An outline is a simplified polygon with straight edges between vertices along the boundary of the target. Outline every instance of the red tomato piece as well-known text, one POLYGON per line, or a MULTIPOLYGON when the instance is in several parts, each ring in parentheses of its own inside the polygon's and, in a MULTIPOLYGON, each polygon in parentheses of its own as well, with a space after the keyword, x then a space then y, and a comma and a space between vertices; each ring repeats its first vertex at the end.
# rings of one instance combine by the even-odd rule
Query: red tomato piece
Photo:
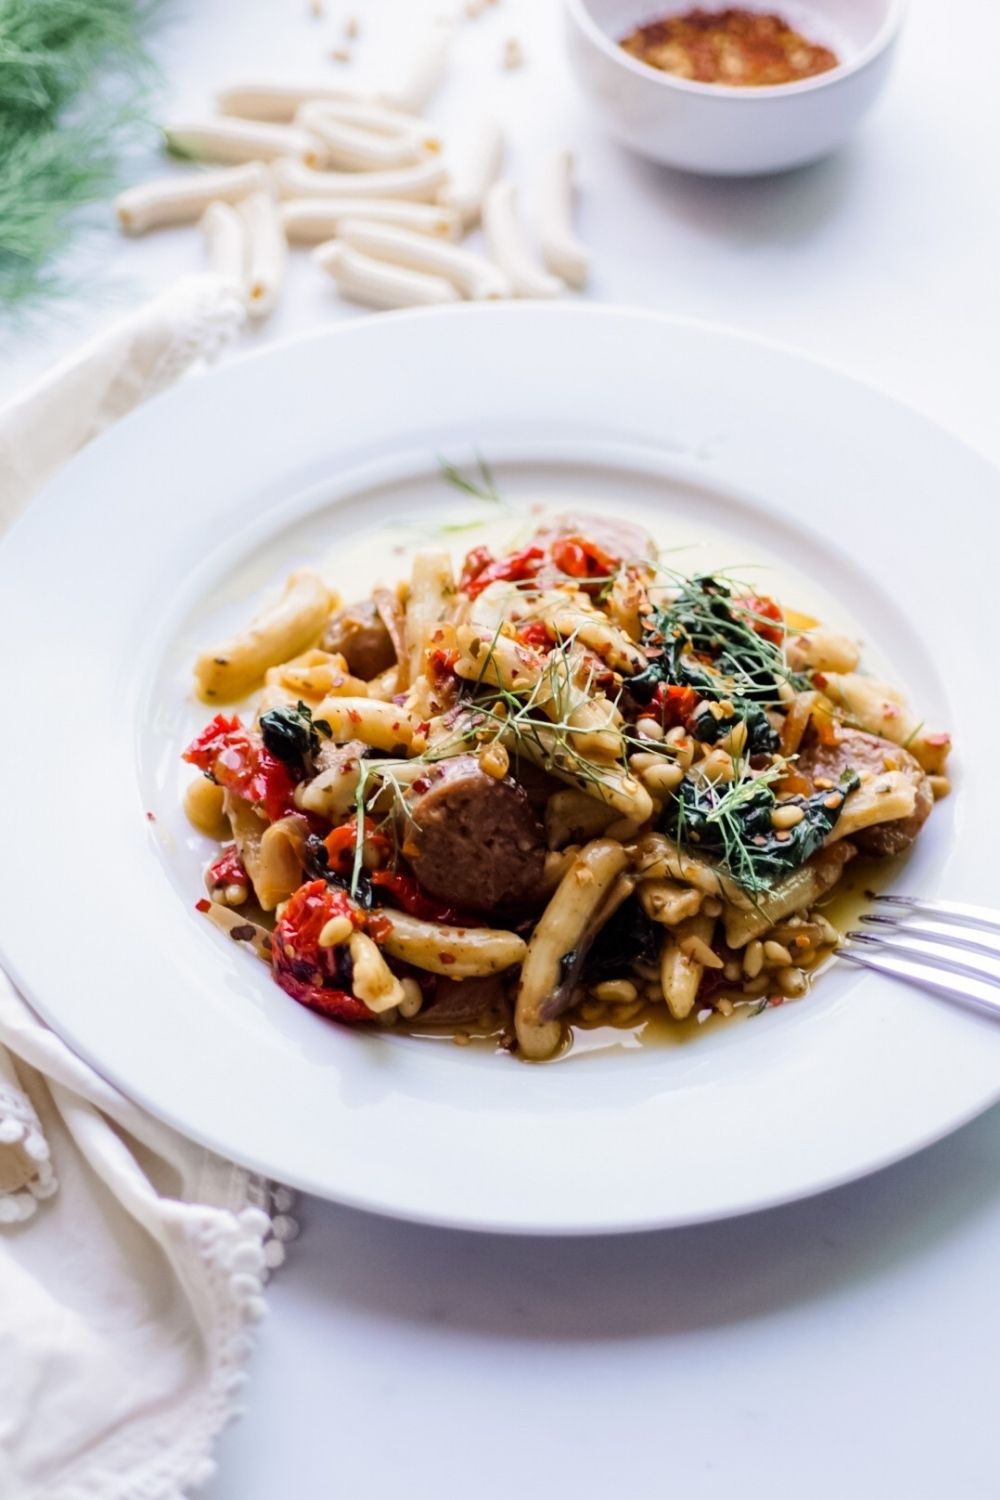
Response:
POLYGON ((415 878, 403 873, 382 869, 371 872, 370 877, 372 884, 383 889, 402 910, 418 918, 450 925, 472 926, 481 925, 477 919, 467 917, 456 909, 438 902, 424 893, 415 878))
POLYGON ((742 606, 751 616, 751 627, 759 636, 775 645, 781 645, 785 632, 784 619, 780 606, 769 596, 749 596, 741 601, 742 606), (767 624, 772 620, 775 624, 767 624))
POLYGON ((301 886, 289 900, 272 934, 272 973, 278 985, 300 1003, 334 1019, 353 1023, 375 1019, 367 1006, 342 986, 342 947, 326 948, 320 946, 319 937, 327 922, 334 916, 345 915, 359 928, 365 920, 344 892, 328 887, 324 881, 318 880, 301 886))
POLYGON ((517 639, 521 644, 544 651, 548 651, 552 645, 554 638, 549 626, 543 620, 533 620, 527 622, 516 630, 517 639))
POLYGON ((463 569, 461 587, 471 598, 475 598, 490 584, 497 581, 517 582, 531 580, 537 576, 545 559, 544 549, 536 545, 531 545, 500 559, 483 562, 480 568, 476 562, 470 571, 470 560, 487 549, 474 549, 467 559, 463 569))
POLYGON ((238 716, 227 717, 221 714, 216 716, 184 752, 183 759, 210 774, 219 785, 250 802, 261 807, 269 821, 275 821, 294 808, 293 797, 294 783, 285 765, 267 750, 260 737, 245 728, 238 716))
POLYGON ((224 887, 235 884, 249 889, 250 881, 237 846, 233 844, 224 849, 222 853, 212 862, 206 873, 206 882, 209 888, 224 887))
POLYGON ((659 711, 660 721, 665 729, 686 725, 699 700, 698 691, 690 687, 671 684, 660 684, 654 694, 653 703, 659 711))

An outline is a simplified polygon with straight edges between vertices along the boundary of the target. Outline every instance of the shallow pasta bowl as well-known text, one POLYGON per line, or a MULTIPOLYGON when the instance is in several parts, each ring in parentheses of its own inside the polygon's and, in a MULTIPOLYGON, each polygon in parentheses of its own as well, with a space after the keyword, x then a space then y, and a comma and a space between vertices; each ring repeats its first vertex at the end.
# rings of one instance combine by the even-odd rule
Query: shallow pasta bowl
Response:
MULTIPOLYGON (((1000 1097, 1000 1031, 886 980, 834 967, 807 998, 734 1026, 706 1026, 686 1045, 575 1051, 537 1067, 492 1052, 335 1026, 293 1004, 259 964, 193 912, 205 850, 179 812, 179 749, 205 712, 191 701, 190 666, 201 646, 253 610, 260 594, 304 560, 318 559, 350 589, 403 571, 397 549, 482 515, 440 481, 437 454, 462 463, 478 446, 492 462, 505 498, 644 518, 666 546, 708 540, 732 566, 776 569, 803 608, 855 621, 869 651, 956 740, 956 791, 936 811, 895 888, 975 901, 991 875, 998 834, 993 756, 978 713, 982 669, 971 646, 992 628, 986 553, 963 548, 1000 503, 1000 479, 986 463, 919 416, 830 370, 724 331, 635 312, 579 307, 508 306, 381 317, 273 348, 160 397, 86 450, 23 517, 0 549, 1 684, 8 713, 0 748, 2 959, 29 998, 80 1053, 144 1106, 221 1152, 313 1192, 386 1213, 478 1229, 549 1232, 611 1231, 699 1221, 784 1201, 860 1175, 940 1137, 1000 1097), (933 581, 914 515, 932 514, 946 485, 951 525, 935 542, 933 581), (402 392, 386 372, 420 370, 402 392)), ((472 531, 455 534, 456 550, 478 540, 472 531)))

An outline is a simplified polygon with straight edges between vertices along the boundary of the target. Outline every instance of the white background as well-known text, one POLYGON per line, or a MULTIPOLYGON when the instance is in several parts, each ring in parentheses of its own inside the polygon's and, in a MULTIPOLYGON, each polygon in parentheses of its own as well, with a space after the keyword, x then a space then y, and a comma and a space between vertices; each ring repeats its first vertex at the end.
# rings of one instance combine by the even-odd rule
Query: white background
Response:
MULTIPOLYGON (((995 1369, 1000 1340, 1000 1110, 933 1149, 872 1179, 808 1203, 709 1228, 615 1240, 513 1242, 400 1225, 311 1201, 300 1205, 303 1235, 273 1286, 242 1423, 225 1436, 207 1500, 325 1500, 332 1496, 495 1500, 557 1488, 588 1500, 607 1493, 827 1500, 853 1494, 994 1500, 997 1490, 995 1369)), ((845 367, 936 417, 1000 462, 995 351, 1000 343, 998 182, 1000 9, 988 0, 915 0, 889 92, 852 147, 835 159, 780 179, 736 183, 690 180, 635 160, 604 139, 575 95, 563 61, 556 0, 502 0, 480 20, 463 24, 450 81, 431 112, 447 127, 485 103, 510 127, 513 169, 530 203, 538 158, 549 145, 572 143, 582 165, 581 229, 596 251, 591 296, 732 323, 845 367), (498 66, 504 39, 519 36, 528 62, 514 74, 498 66)), ((322 21, 297 0, 183 0, 167 5, 155 49, 165 74, 164 111, 203 111, 213 86, 240 75, 381 78, 399 55, 421 0, 328 0, 322 21), (355 65, 346 68, 328 59, 349 14, 363 21, 355 65)), ((134 243, 97 235, 86 255, 101 279, 5 342, 0 389, 10 391, 129 305, 201 262, 197 234, 181 229, 134 243)), ((342 307, 305 255, 298 256, 283 307, 242 348, 359 313, 342 307)), ((934 535, 948 523, 948 476, 942 473, 940 514, 912 516, 928 540, 928 608, 933 608, 934 535)), ((997 531, 967 545, 997 545, 997 531)))

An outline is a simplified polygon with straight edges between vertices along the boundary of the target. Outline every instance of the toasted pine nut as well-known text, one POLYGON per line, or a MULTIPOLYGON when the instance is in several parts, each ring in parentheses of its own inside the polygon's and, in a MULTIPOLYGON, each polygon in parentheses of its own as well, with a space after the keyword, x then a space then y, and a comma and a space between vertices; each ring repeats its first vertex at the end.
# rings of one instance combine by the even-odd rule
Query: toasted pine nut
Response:
POLYGON ((501 780, 507 775, 509 768, 509 754, 505 747, 497 741, 492 741, 481 753, 479 759, 480 768, 494 779, 501 780))
POLYGON ((771 821, 773 828, 787 830, 795 826, 802 821, 805 815, 802 807, 794 804, 778 805, 771 813, 771 821))
POLYGON ((403 1018, 410 1019, 417 1015, 423 1004, 423 995, 420 985, 415 979, 408 977, 401 980, 401 984, 404 998, 399 1002, 398 1011, 403 1018))
POLYGON ((784 967, 777 971, 775 978, 783 994, 790 998, 798 998, 806 992, 808 982, 805 975, 800 968, 793 967, 784 967))
POLYGON ((626 979, 605 981, 592 987, 591 993, 594 999, 606 1003, 613 1003, 630 1004, 636 1000, 638 993, 636 985, 631 981, 626 979))
POLYGON ((743 971, 748 979, 754 980, 760 974, 763 967, 764 955, 764 946, 758 938, 748 943, 744 953, 743 962, 743 971))
POLYGON ((654 741, 663 740, 665 733, 664 729, 656 719, 646 716, 639 719, 636 724, 636 733, 639 738, 654 741))
POLYGON ((640 778, 648 790, 655 795, 662 796, 674 790, 684 778, 684 769, 678 764, 661 759, 643 771, 640 778))
POLYGON ((354 930, 353 924, 348 916, 341 914, 329 919, 324 926, 319 935, 318 942, 320 947, 329 948, 341 945, 348 941, 354 930))
POLYGON ((763 953, 766 960, 773 964, 780 964, 786 967, 792 965, 792 958, 790 952, 784 945, 772 940, 768 940, 763 943, 763 953))

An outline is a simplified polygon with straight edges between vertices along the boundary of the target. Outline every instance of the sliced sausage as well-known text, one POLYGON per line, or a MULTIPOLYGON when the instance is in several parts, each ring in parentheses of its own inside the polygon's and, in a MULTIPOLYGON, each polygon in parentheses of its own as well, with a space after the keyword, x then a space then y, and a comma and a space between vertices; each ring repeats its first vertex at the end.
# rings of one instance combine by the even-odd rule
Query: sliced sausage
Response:
POLYGON ((329 617, 320 644, 324 651, 343 655, 352 674, 368 682, 396 663, 396 654, 391 635, 372 601, 363 601, 337 610, 329 617))
POLYGON ((404 853, 421 885, 433 898, 461 909, 480 912, 532 904, 542 898, 546 844, 544 830, 525 791, 512 779, 499 780, 483 772, 474 756, 464 755, 440 763, 412 787, 404 830, 404 853))
POLYGON ((502 976, 495 974, 455 981, 437 977, 433 998, 418 1014, 417 1023, 447 1026, 459 1026, 477 1021, 484 1013, 509 1008, 502 976))
POLYGON ((901 853, 911 845, 928 817, 934 801, 928 778, 914 757, 897 745, 866 732, 849 728, 840 728, 838 743, 830 745, 808 740, 799 753, 796 768, 814 784, 818 778, 827 780, 835 785, 843 771, 850 769, 879 775, 890 769, 901 770, 913 780, 916 797, 915 810, 909 817, 875 825, 852 834, 851 838, 860 853, 877 857, 885 857, 901 853))

